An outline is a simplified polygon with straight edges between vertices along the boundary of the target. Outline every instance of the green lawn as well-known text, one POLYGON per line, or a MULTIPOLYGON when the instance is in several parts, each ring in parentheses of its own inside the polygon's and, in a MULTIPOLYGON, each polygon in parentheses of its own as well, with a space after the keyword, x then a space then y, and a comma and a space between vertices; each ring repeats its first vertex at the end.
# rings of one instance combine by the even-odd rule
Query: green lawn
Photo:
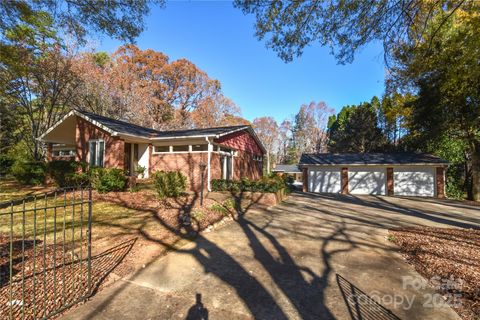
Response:
MULTIPOLYGON (((65 200, 63 192, 46 198, 40 195, 35 203, 31 197, 26 202, 0 209, 0 239, 8 239, 12 231, 14 239, 31 239, 35 236, 37 240, 43 241, 44 235, 47 243, 60 242, 66 241, 71 242, 73 238, 78 243, 81 238, 86 239, 86 230, 88 222, 88 203, 80 203, 81 192, 76 192, 74 201, 72 193, 67 193, 65 200), (25 216, 22 212, 24 206, 26 210, 25 216), (56 231, 56 239, 54 239, 54 231, 56 231), (58 206, 56 209, 48 207, 58 206)), ((93 201, 92 210, 92 238, 98 244, 99 239, 109 243, 115 242, 119 237, 136 236, 142 232, 156 234, 159 228, 158 222, 153 218, 152 212, 144 210, 137 210, 107 201, 93 201)), ((54 189, 52 188, 21 186, 11 180, 0 181, 0 202, 18 199, 54 189)), ((84 191, 83 195, 86 201, 89 195, 84 191)))
MULTIPOLYGON (((21 186, 11 180, 0 180, 0 200, 5 201, 19 199, 26 196, 30 197, 29 201, 11 206, 0 208, 0 242, 8 241, 12 232, 15 239, 35 240, 43 244, 44 238, 46 244, 66 242, 71 243, 74 238, 76 248, 87 237, 88 211, 88 203, 79 203, 80 192, 75 192, 75 201, 72 192, 66 194, 66 200, 63 193, 46 198, 39 196, 35 204, 31 196, 48 190, 51 191, 55 188, 48 188, 21 186), (22 212, 24 204, 26 211, 24 216, 22 212), (58 208, 49 208, 54 206, 58 208)), ((189 201, 177 199, 169 205, 160 205, 153 192, 151 183, 147 182, 139 185, 136 192, 125 192, 109 194, 99 197, 94 195, 92 207, 92 238, 94 247, 101 249, 110 247, 121 241, 135 237, 149 244, 162 243, 173 244, 179 237, 174 231, 178 226, 178 217, 181 201, 189 201)), ((223 215, 214 211, 217 200, 207 199, 205 204, 212 207, 213 216, 203 209, 196 209, 196 211, 205 211, 203 215, 197 216, 198 220, 204 220, 202 225, 216 220, 223 215)), ((87 200, 87 191, 83 195, 87 200)))

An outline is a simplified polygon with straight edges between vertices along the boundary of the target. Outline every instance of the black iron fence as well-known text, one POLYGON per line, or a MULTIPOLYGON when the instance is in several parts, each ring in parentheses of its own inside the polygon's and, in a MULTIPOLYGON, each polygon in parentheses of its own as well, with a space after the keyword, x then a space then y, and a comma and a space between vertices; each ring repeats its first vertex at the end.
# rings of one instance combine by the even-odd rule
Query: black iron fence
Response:
POLYGON ((67 188, 46 193, 29 196, 22 199, 0 203, 0 319, 42 319, 49 318, 90 296, 92 292, 92 234, 92 189, 67 188))

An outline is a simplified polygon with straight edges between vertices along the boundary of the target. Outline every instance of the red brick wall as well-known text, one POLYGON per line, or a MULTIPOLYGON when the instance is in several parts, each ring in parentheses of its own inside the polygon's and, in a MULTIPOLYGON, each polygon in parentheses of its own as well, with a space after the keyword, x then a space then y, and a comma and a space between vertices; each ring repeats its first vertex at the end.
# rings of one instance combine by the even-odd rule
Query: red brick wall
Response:
MULTIPOLYGON (((248 131, 242 130, 243 131, 238 131, 215 140, 214 142, 236 150, 236 155, 234 158, 233 180, 238 180, 244 177, 254 180, 262 177, 263 173, 263 161, 254 161, 253 156, 263 156, 262 150, 258 143, 248 131)), ((219 157, 218 159, 219 166, 220 163, 219 157)), ((217 175, 220 179, 220 173, 217 175)), ((213 174, 211 179, 214 179, 213 174)))
POLYGON ((243 131, 238 131, 215 140, 213 141, 219 144, 238 150, 245 151, 252 154, 259 155, 263 155, 262 150, 256 141, 248 131, 242 130, 243 131))
POLYGON ((220 155, 217 153, 212 152, 211 155, 211 179, 220 179, 222 178, 221 173, 221 168, 220 155))
POLYGON ((117 137, 113 137, 107 132, 87 121, 77 116, 76 119, 76 161, 80 161, 88 163, 89 148, 88 141, 94 139, 103 139, 105 142, 105 150, 104 167, 114 167, 123 169, 124 165, 124 141, 117 137))
POLYGON ((344 194, 348 194, 349 192, 348 184, 349 186, 348 177, 348 168, 344 167, 345 168, 341 168, 341 193, 344 194))
POLYGON ((440 198, 445 198, 444 188, 445 184, 444 177, 444 168, 442 167, 437 167, 436 170, 436 181, 437 197, 440 198))
POLYGON ((237 155, 234 157, 233 180, 240 180, 243 176, 249 179, 254 180, 261 178, 263 173, 263 165, 261 161, 255 161, 253 158, 253 154, 243 151, 237 151, 237 155))
POLYGON ((387 176, 387 195, 389 196, 393 196, 394 194, 394 169, 389 167, 386 172, 387 176))
MULTIPOLYGON (((200 163, 207 164, 208 158, 207 152, 203 152, 199 153, 180 153, 158 154, 152 154, 151 161, 151 171, 152 173, 158 170, 171 171, 181 171, 187 178, 187 189, 194 191, 200 191, 201 187, 201 176, 200 163)), ((207 185, 207 169, 205 169, 204 176, 205 181, 204 186, 206 191, 207 185)))

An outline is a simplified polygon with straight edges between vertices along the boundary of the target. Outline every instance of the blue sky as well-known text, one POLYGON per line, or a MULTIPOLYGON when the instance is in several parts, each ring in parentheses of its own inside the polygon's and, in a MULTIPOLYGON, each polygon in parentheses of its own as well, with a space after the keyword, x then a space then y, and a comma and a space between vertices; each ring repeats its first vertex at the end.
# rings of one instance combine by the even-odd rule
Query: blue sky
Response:
MULTIPOLYGON (((301 104, 323 101, 338 111, 342 106, 370 100, 373 95, 381 96, 383 92, 385 71, 383 60, 383 52, 380 44, 374 43, 362 49, 356 56, 352 64, 338 65, 333 56, 329 54, 329 49, 314 45, 306 49, 303 56, 290 63, 285 63, 276 56, 275 52, 265 47, 265 43, 257 40, 254 34, 254 16, 250 15, 246 16, 229 2, 221 1, 207 2, 169 2, 164 9, 153 7, 151 13, 146 19, 146 29, 137 40, 137 45, 142 49, 149 48, 166 53, 172 60, 186 57, 213 78, 218 79, 221 83, 224 94, 232 99, 242 110, 242 116, 251 121, 256 117, 265 116, 272 116, 279 122, 297 112, 301 104)), ((97 50, 112 52, 122 43, 106 38, 102 38, 97 50)))

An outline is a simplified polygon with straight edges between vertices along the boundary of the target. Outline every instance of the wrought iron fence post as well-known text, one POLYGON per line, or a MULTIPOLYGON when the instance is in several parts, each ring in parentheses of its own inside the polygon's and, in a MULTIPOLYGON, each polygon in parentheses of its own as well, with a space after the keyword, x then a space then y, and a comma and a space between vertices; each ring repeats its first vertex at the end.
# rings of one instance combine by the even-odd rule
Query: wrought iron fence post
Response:
POLYGON ((88 188, 88 248, 87 246, 88 254, 87 252, 88 258, 87 272, 88 290, 88 294, 89 296, 92 292, 91 279, 91 254, 92 232, 92 189, 90 185, 88 188))

